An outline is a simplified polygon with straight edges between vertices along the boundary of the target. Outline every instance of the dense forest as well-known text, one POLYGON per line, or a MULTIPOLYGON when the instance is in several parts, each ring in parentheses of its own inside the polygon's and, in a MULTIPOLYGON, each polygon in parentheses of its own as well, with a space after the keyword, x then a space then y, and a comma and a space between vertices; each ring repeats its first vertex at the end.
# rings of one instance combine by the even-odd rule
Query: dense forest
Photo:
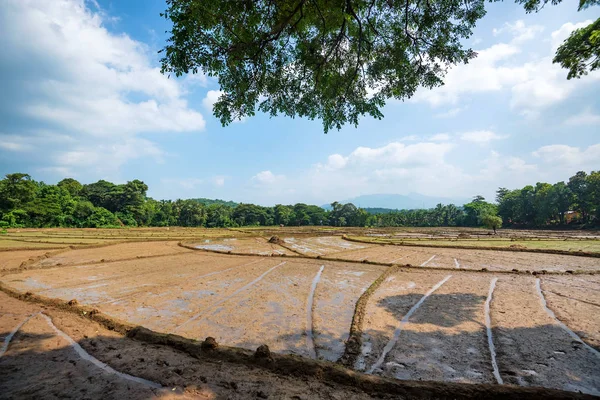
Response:
POLYGON ((182 200, 155 200, 147 196, 148 185, 138 179, 122 184, 116 184, 103 180, 85 185, 72 178, 63 179, 54 186, 33 180, 30 175, 22 173, 7 174, 0 182, 0 227, 103 227, 148 226, 223 227, 286 225, 374 226, 379 227, 402 226, 485 226, 496 229, 501 226, 532 227, 543 227, 573 225, 580 226, 597 226, 600 221, 600 171, 590 173, 578 172, 566 182, 542 183, 513 190, 499 188, 495 203, 488 202, 481 196, 477 196, 470 202, 461 206, 440 204, 431 209, 403 210, 373 213, 350 204, 332 203, 330 212, 316 205, 299 204, 269 207, 201 198, 182 200))

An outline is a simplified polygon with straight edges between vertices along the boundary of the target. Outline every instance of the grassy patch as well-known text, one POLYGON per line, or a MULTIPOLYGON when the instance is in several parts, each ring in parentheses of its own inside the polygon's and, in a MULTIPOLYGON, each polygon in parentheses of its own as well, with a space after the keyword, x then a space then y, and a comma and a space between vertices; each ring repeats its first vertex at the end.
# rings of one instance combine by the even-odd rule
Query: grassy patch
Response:
POLYGON ((488 247, 501 248, 509 248, 513 247, 529 249, 572 251, 579 251, 600 253, 600 240, 584 239, 557 239, 553 240, 535 239, 477 239, 473 240, 469 239, 408 239, 358 236, 354 236, 350 238, 377 244, 399 244, 404 243, 414 245, 420 245, 446 247, 455 247, 460 246, 490 248, 488 247))

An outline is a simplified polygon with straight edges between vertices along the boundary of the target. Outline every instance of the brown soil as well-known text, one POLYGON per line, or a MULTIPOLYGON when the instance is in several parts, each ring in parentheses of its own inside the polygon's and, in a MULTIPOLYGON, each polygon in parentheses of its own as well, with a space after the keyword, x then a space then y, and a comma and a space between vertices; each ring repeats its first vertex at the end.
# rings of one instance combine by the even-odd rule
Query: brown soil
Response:
POLYGON ((357 360, 356 369, 364 371, 369 369, 376 362, 386 345, 390 340, 399 322, 410 309, 428 290, 445 276, 443 273, 426 273, 401 271, 388 277, 375 292, 371 297, 365 312, 363 325, 362 354, 357 360))
POLYGON ((42 311, 66 337, 59 336, 42 315, 34 316, 20 328, 11 341, 7 351, 0 359, 0 393, 2 398, 166 398, 221 398, 236 399, 259 398, 282 399, 366 399, 375 397, 401 399, 435 399, 458 398, 520 399, 537 397, 551 399, 584 399, 583 395, 548 390, 486 385, 461 385, 442 383, 388 381, 360 375, 325 364, 315 364, 301 359, 276 356, 263 358, 241 356, 240 361, 246 357, 246 362, 232 362, 219 357, 219 348, 202 354, 202 350, 192 352, 193 344, 167 345, 159 344, 161 337, 148 331, 143 342, 126 338, 91 321, 57 309, 18 301, 0 293, 0 315, 15 317, 0 319, 1 337, 34 312, 42 311), (106 372, 75 351, 69 340, 76 342, 88 355, 107 365, 114 373, 106 372), (122 373, 163 386, 156 389, 123 377, 122 373))
POLYGON ((543 278, 541 286, 545 297, 548 303, 549 308, 554 311, 559 320, 560 320, 573 330, 585 341, 596 348, 600 350, 600 277, 596 276, 559 276, 543 278))
POLYGON ((226 253, 230 252, 235 253, 241 253, 251 255, 294 255, 295 253, 282 246, 283 241, 275 242, 268 241, 261 237, 254 237, 252 238, 242 238, 216 239, 209 239, 199 242, 188 242, 184 245, 203 250, 226 253))
POLYGON ((80 265, 98 262, 107 262, 137 258, 190 252, 187 249, 180 247, 176 241, 158 241, 156 242, 140 242, 126 243, 83 249, 78 249, 62 252, 56 255, 43 260, 37 264, 42 267, 47 267, 63 265, 63 266, 76 264, 80 265))
POLYGON ((350 264, 333 263, 327 262, 316 290, 313 309, 313 317, 316 351, 318 358, 336 362, 344 354, 345 344, 348 339, 349 331, 353 318, 356 303, 365 290, 385 271, 386 267, 350 264))
POLYGON ((10 251, 0 252, 0 272, 19 268, 23 262, 29 262, 34 261, 40 257, 52 251, 53 250, 17 250, 15 251, 10 251))
POLYGON ((480 270, 484 268, 490 271, 510 271, 514 269, 521 271, 573 271, 577 270, 588 271, 600 271, 600 259, 572 256, 548 254, 486 250, 404 247, 387 245, 379 246, 361 251, 343 252, 335 255, 342 259, 378 261, 387 263, 410 264, 417 267, 423 265, 430 267, 456 268, 465 269, 480 270))
POLYGON ((8 332, 33 313, 40 311, 49 316, 55 325, 83 347, 88 353, 120 372, 161 384, 164 388, 156 389, 144 384, 131 381, 104 371, 78 355, 65 339, 57 335, 41 315, 35 316, 22 326, 11 341, 7 352, 0 359, 0 398, 120 398, 124 399, 171 398, 227 398, 236 399, 257 398, 334 398, 341 396, 352 399, 370 398, 367 394, 332 383, 324 384, 312 379, 298 380, 293 377, 280 376, 252 367, 216 361, 203 361, 164 346, 149 345, 126 338, 90 321, 65 312, 21 302, 0 293, 0 332, 8 332))
MULTIPOLYGON (((396 344, 388 354, 382 367, 382 374, 399 379, 413 379, 473 383, 494 383, 489 358, 489 352, 484 323, 484 305, 490 285, 490 277, 478 275, 455 275, 434 292, 411 317, 403 327, 396 344)), ((393 297, 404 297, 400 294, 393 297)))
POLYGON ((309 256, 321 256, 332 255, 337 253, 365 249, 372 247, 373 245, 361 243, 354 243, 343 239, 339 236, 323 236, 321 237, 307 237, 299 238, 289 237, 285 238, 285 242, 286 246, 301 254, 309 256))
MULTIPOLYGON (((600 371, 600 358, 568 335, 544 310, 535 287, 535 278, 505 276, 499 279, 493 297, 491 308, 491 317, 497 354, 498 368, 505 383, 527 386, 541 386, 600 395, 600 374, 591 371, 600 371)), ((579 318, 584 319, 588 317, 580 314, 579 318)))
MULTIPOLYGON (((452 271, 437 271, 431 268, 390 270, 390 274, 368 300, 364 312, 361 356, 355 366, 358 370, 374 370, 374 374, 395 378, 392 390, 376 377, 364 378, 340 370, 338 366, 280 354, 290 354, 336 361, 343 353, 357 301, 365 290, 387 269, 383 266, 313 259, 285 257, 234 256, 182 249, 177 255, 168 255, 169 243, 179 250, 175 242, 155 242, 148 245, 148 258, 127 257, 120 261, 95 261, 107 250, 121 245, 86 250, 89 262, 21 271, 2 276, 2 282, 12 288, 62 300, 60 306, 66 309, 92 311, 97 321, 106 321, 123 333, 132 328, 126 325, 113 325, 113 317, 160 332, 177 334, 193 339, 215 338, 220 347, 211 350, 217 359, 201 361, 212 366, 225 362, 248 368, 255 356, 228 348, 232 345, 254 351, 262 343, 269 346, 273 356, 260 362, 268 371, 298 376, 299 371, 305 371, 307 378, 347 384, 351 380, 355 390, 399 391, 406 379, 483 383, 494 382, 485 326, 483 305, 494 273, 468 273, 470 257, 491 269, 504 259, 494 259, 488 251, 412 248, 407 250, 397 246, 376 246, 345 251, 348 256, 359 257, 366 253, 388 259, 408 256, 433 268, 460 261, 459 268, 452 271), (438 288, 419 304, 421 298, 437 284, 438 288)), ((500 374, 506 383, 549 387, 598 394, 600 359, 584 345, 574 340, 542 307, 531 276, 495 274, 500 278, 491 305, 491 316, 500 374)), ((542 286, 548 304, 558 317, 589 344, 598 345, 598 313, 600 277, 580 276, 544 276, 542 286)), ((138 349, 123 363, 116 353, 110 363, 116 370, 162 383, 175 375, 147 375, 135 362, 145 351, 138 349)), ((90 352, 83 337, 76 339, 82 322, 71 314, 50 308, 46 311, 60 327, 90 352), (76 321, 58 324, 63 313, 66 321, 76 321)), ((20 316, 40 307, 11 300, 0 304, 0 331, 3 338, 19 323, 8 309, 30 306, 20 316)), ((172 345, 197 358, 196 342, 175 336, 158 335, 134 336, 140 340, 172 345)), ((38 334, 53 343, 57 342, 43 316, 36 316, 26 324, 38 334)), ((121 396, 122 384, 107 378, 99 389, 121 396)), ((18 397, 32 388, 4 383, 0 375, 0 391, 6 384, 18 397)), ((435 390, 451 390, 449 397, 458 397, 464 387, 441 384, 435 390)), ((88 379, 88 372, 67 370, 75 381, 88 379)), ((330 237, 322 237, 326 242, 303 241, 304 245, 317 243, 334 247, 330 237)), ((177 385, 192 385, 185 374, 175 372, 181 379, 177 385)), ((205 395, 202 388, 174 394, 205 395)), ((547 263, 546 255, 515 253, 517 257, 541 257, 547 263)), ((132 249, 123 245, 119 257, 131 254, 132 249)), ((335 392, 318 391, 308 393, 326 397, 335 392)), ((239 391, 229 384, 225 392, 226 396, 239 391)), ((23 352, 28 354, 38 345, 31 342, 23 352)), ((16 360, 10 367, 25 375, 16 360)), ((33 375, 14 378, 33 382, 33 375)), ((528 258, 512 258, 510 262, 527 262, 528 258)), ((62 354, 58 359, 73 364, 62 354)), ((176 352, 170 365, 177 364, 176 352)), ((56 345, 64 349, 68 342, 56 345)), ((48 347, 49 354, 58 349, 48 347)), ((113 331, 119 341, 125 340, 113 331)))
POLYGON ((265 342, 273 352, 288 353, 309 356, 305 338, 306 324, 306 303, 311 282, 320 267, 314 264, 298 263, 278 259, 278 266, 247 290, 237 291, 228 296, 224 296, 204 312, 200 318, 188 326, 186 331, 201 336, 204 332, 213 334, 218 342, 233 346, 254 349, 265 342))

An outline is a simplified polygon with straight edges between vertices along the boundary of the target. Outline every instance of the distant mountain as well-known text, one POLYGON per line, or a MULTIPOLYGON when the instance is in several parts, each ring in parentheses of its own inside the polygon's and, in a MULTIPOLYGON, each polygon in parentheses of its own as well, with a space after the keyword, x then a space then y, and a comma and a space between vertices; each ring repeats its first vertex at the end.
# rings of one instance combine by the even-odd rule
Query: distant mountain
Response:
MULTIPOLYGON (((352 203, 356 206, 361 208, 382 209, 378 212, 388 212, 392 210, 411 209, 426 209, 433 208, 438 204, 453 204, 460 206, 471 201, 471 198, 449 198, 428 196, 415 193, 410 193, 406 195, 394 194, 380 194, 364 195, 342 201, 339 203, 352 203)), ((331 206, 328 204, 322 207, 330 211, 331 206)), ((367 210, 373 213, 375 210, 367 210)))
POLYGON ((197 198, 193 198, 195 199, 190 199, 197 202, 208 206, 209 205, 216 204, 223 205, 229 207, 234 208, 239 204, 237 203, 232 201, 228 201, 217 199, 197 198))

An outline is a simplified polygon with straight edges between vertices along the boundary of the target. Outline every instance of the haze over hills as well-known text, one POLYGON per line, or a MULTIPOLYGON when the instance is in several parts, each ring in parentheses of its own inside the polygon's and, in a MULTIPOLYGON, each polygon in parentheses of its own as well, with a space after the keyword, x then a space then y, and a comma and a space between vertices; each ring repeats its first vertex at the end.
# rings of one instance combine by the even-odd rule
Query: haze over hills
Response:
MULTIPOLYGON (((342 201, 339 203, 352 203, 356 206, 362 208, 374 208, 395 210, 408 209, 426 209, 433 208, 438 204, 453 204, 460 206, 471 201, 471 198, 452 198, 428 196, 416 193, 410 193, 406 195, 396 194, 379 194, 363 195, 342 201)), ((331 205, 327 204, 322 207, 328 210, 331 209, 331 205)))

